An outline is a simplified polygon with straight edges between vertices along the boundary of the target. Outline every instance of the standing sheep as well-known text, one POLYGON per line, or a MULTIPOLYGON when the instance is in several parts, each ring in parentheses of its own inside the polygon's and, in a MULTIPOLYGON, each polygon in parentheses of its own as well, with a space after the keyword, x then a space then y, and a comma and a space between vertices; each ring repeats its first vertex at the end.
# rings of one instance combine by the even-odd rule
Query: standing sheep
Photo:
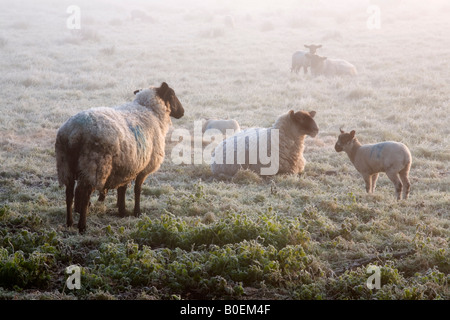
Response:
POLYGON ((221 142, 216 148, 213 153, 211 164, 212 173, 215 175, 233 176, 240 169, 249 169, 259 174, 263 174, 263 169, 266 169, 265 174, 270 175, 288 173, 296 174, 303 171, 306 162, 303 156, 304 144, 304 140, 307 135, 314 137, 318 134, 319 130, 313 118, 317 112, 313 111, 309 112, 301 111, 295 112, 291 109, 289 112, 278 117, 278 118, 271 128, 255 128, 244 130, 221 142), (267 142, 262 139, 267 139, 272 142, 267 143, 267 150, 263 150, 262 144, 267 142), (273 141, 272 136, 278 135, 278 141, 273 141), (270 163, 265 159, 270 153, 270 163), (272 169, 275 164, 275 170, 272 169))
POLYGON ((311 71, 313 75, 338 76, 345 75, 356 76, 357 72, 356 67, 352 64, 345 60, 339 59, 328 59, 327 57, 323 57, 313 54, 307 54, 311 64, 311 71))
POLYGON ((373 144, 362 145, 355 136, 355 129, 348 133, 341 131, 334 149, 338 152, 345 151, 358 172, 364 177, 367 193, 373 193, 376 186, 376 182, 378 178, 379 172, 385 172, 394 185, 396 193, 397 201, 401 199, 403 187, 403 198, 407 200, 410 190, 410 183, 408 177, 412 161, 411 154, 409 150, 404 144, 390 141, 373 144))
MULTIPOLYGON (((291 73, 294 72, 298 73, 303 67, 305 75, 307 72, 307 68, 311 66, 310 59, 308 55, 308 52, 304 51, 298 51, 293 54, 292 59, 291 69, 291 73)), ((309 49, 309 54, 313 55, 314 54, 315 54, 317 49, 322 47, 322 45, 307 45, 305 44, 304 46, 309 49)))
POLYGON ((135 180, 135 202, 134 213, 137 217, 140 213, 140 196, 142 184, 148 175, 158 170, 164 158, 165 152, 165 137, 171 123, 170 117, 181 118, 184 114, 184 110, 173 89, 164 82, 158 89, 153 87, 136 92, 136 97, 134 101, 114 108, 100 107, 80 112, 67 120, 58 131, 55 146, 58 177, 60 185, 66 185, 67 226, 73 226, 72 207, 73 200, 75 196, 75 210, 81 214, 78 226, 80 233, 84 232, 86 228, 86 218, 91 194, 95 189, 102 193, 108 189, 118 189, 117 201, 120 216, 125 216, 125 194, 127 186, 131 181, 135 180))

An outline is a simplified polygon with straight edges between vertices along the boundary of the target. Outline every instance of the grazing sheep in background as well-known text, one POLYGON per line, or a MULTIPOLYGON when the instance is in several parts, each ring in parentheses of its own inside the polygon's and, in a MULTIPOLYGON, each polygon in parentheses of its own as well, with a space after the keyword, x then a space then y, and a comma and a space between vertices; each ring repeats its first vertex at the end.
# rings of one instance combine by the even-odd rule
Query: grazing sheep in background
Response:
POLYGON ((339 59, 329 59, 326 57, 319 56, 314 54, 306 54, 310 61, 311 67, 311 73, 316 76, 316 75, 335 76, 345 75, 356 76, 357 72, 356 67, 352 64, 345 60, 339 59))
POLYGON ((128 184, 135 179, 135 202, 134 213, 137 217, 140 213, 140 194, 142 184, 148 175, 158 170, 164 158, 165 152, 165 137, 171 123, 170 117, 181 118, 184 114, 184 110, 174 91, 165 82, 158 88, 153 88, 136 91, 136 97, 134 101, 114 108, 100 107, 80 112, 67 120, 58 131, 55 146, 58 177, 59 183, 66 186, 67 223, 69 227, 73 225, 72 206, 75 191, 75 210, 80 213, 78 227, 80 232, 84 232, 86 228, 86 219, 91 193, 96 189, 102 194, 108 189, 118 189, 118 196, 117 200, 120 216, 125 216, 125 194, 128 184))
POLYGON ((304 140, 307 135, 314 137, 318 134, 319 130, 313 118, 317 112, 313 111, 309 112, 301 111, 295 112, 291 109, 289 112, 278 117, 278 118, 271 128, 253 128, 244 130, 221 142, 214 150, 211 161, 211 169, 213 174, 219 176, 233 176, 240 169, 250 169, 258 174, 262 174, 262 168, 272 167, 273 163, 268 164, 263 162, 261 157, 270 154, 270 161, 275 155, 278 167, 275 171, 267 174, 299 173, 303 171, 306 162, 303 156, 304 144, 304 140), (272 142, 267 142, 267 152, 261 148, 262 138, 266 137, 270 141, 272 140, 272 135, 276 135, 277 131, 279 139, 276 145, 272 142), (239 145, 244 146, 244 148, 239 149, 239 145))
POLYGON ((410 190, 410 183, 408 177, 412 161, 410 150, 404 144, 390 141, 373 144, 362 145, 355 136, 355 131, 353 130, 349 133, 341 132, 336 143, 335 148, 337 152, 345 151, 354 165, 357 171, 361 173, 365 181, 367 193, 374 193, 379 172, 385 172, 389 178, 394 184, 396 192, 397 200, 401 200, 402 190, 403 187, 403 198, 407 200, 410 190))
MULTIPOLYGON (((307 55, 308 52, 304 51, 298 51, 293 54, 292 58, 291 73, 294 72, 298 73, 301 69, 303 67, 305 75, 307 72, 307 68, 311 66, 310 60, 308 56, 307 55)), ((309 54, 315 54, 317 49, 322 47, 322 45, 317 45, 311 44, 313 45, 304 45, 305 47, 309 49, 309 54)))
POLYGON ((207 130, 214 129, 219 130, 225 137, 227 129, 228 130, 234 130, 234 134, 240 131, 240 127, 238 122, 234 119, 226 120, 206 119, 202 127, 202 131, 203 135, 207 130))

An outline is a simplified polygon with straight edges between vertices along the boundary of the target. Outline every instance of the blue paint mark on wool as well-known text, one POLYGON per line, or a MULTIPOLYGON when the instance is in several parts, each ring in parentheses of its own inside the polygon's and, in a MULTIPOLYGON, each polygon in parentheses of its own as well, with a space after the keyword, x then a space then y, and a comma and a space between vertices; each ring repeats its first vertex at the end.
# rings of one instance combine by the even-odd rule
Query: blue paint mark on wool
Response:
POLYGON ((141 126, 137 125, 138 126, 133 126, 129 125, 129 128, 132 133, 133 133, 137 144, 137 148, 138 152, 141 151, 145 151, 146 147, 146 141, 144 133, 141 126))
POLYGON ((385 145, 384 143, 380 143, 375 145, 371 148, 370 157, 371 159, 373 155, 375 153, 378 160, 381 156, 381 153, 385 145))

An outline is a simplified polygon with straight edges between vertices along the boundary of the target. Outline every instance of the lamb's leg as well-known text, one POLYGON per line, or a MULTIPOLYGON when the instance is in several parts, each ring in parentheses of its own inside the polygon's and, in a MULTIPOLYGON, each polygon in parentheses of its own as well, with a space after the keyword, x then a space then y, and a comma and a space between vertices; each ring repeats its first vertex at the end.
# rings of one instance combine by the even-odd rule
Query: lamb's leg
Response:
POLYGON ((376 173, 371 176, 371 192, 374 193, 376 187, 376 183, 379 175, 379 173, 376 173))
POLYGON ((135 181, 135 185, 134 189, 135 195, 135 200, 134 215, 137 217, 139 217, 141 213, 140 208, 140 197, 141 193, 142 185, 147 176, 148 175, 141 174, 139 175, 138 175, 135 181))
POLYGON ((86 229, 86 219, 90 202, 90 197, 94 189, 88 185, 82 184, 81 185, 77 185, 76 192, 76 196, 75 201, 79 203, 80 215, 79 221, 78 224, 79 231, 80 233, 84 233, 86 229))
POLYGON ((371 176, 368 174, 363 174, 364 182, 365 180, 366 191, 367 193, 371 193, 372 188, 371 185, 371 176))
POLYGON ((124 217, 126 216, 126 212, 125 197, 126 193, 127 185, 126 185, 119 187, 117 190, 117 203, 119 214, 120 217, 124 217))
POLYGON ((307 67, 305 66, 303 67, 304 71, 305 76, 307 73, 307 67))
POLYGON ((397 200, 399 200, 401 199, 402 189, 402 183, 400 180, 398 172, 394 172, 390 171, 391 172, 386 172, 386 173, 389 178, 393 183, 395 187, 397 200))
POLYGON ((408 199, 409 194, 410 190, 410 183, 408 175, 409 173, 409 166, 407 166, 407 167, 399 172, 400 178, 403 185, 403 199, 408 199))
POLYGON ((75 180, 71 181, 70 181, 68 185, 66 185, 66 213, 67 211, 66 222, 67 226, 69 227, 73 226, 73 220, 72 207, 74 196, 75 180))

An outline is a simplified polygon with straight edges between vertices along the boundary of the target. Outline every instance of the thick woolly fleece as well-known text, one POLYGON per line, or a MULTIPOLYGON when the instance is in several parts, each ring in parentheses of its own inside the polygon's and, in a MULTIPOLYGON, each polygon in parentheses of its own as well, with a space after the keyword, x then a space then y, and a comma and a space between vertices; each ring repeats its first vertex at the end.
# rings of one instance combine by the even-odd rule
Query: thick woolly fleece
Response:
POLYGON ((154 89, 146 89, 138 92, 134 101, 117 107, 110 108, 106 107, 94 108, 78 113, 66 121, 58 132, 55 148, 56 152, 58 177, 60 185, 68 185, 70 181, 77 180, 97 190, 112 189, 128 184, 141 172, 149 174, 158 170, 164 158, 165 137, 171 123, 170 115, 165 104, 155 93, 154 89))
POLYGON ((256 128, 244 130, 229 138, 223 141, 216 147, 211 160, 211 171, 215 175, 233 176, 240 169, 249 169, 261 175, 261 168, 269 168, 274 165, 278 165, 278 170, 271 174, 278 174, 291 173, 295 174, 303 171, 305 166, 306 161, 303 156, 304 146, 304 141, 307 134, 315 136, 318 132, 311 132, 306 127, 303 131, 292 119, 289 112, 280 116, 271 128, 256 128), (272 143, 272 137, 274 129, 278 130, 278 143, 272 143), (277 163, 262 163, 261 158, 261 152, 264 158, 270 157, 271 160, 277 161, 277 163), (245 154, 239 153, 238 145, 241 143, 245 144, 245 154), (267 139, 267 148, 261 148, 261 139, 267 139), (258 150, 257 154, 252 154, 252 150, 258 150), (251 161, 252 156, 256 157, 253 162, 251 161), (237 161, 240 157, 244 161, 237 161))

